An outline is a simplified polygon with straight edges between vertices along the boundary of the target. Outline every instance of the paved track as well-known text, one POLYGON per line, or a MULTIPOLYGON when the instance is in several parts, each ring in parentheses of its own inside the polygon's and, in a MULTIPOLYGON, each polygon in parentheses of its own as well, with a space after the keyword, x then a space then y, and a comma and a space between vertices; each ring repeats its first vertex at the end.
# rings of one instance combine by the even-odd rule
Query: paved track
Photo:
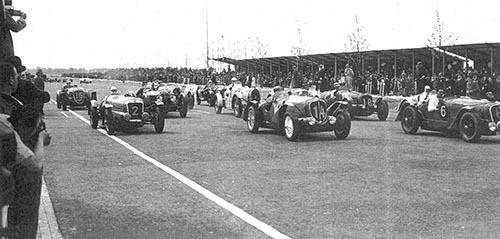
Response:
MULTIPOLYGON (((296 142, 291 142, 267 129, 255 134, 248 133, 243 120, 233 117, 227 109, 217 116, 213 109, 203 104, 188 113, 188 118, 180 119, 177 112, 168 115, 164 134, 156 134, 151 126, 142 127, 137 134, 117 134, 118 138, 195 182, 287 236, 294 238, 494 238, 500 237, 500 187, 498 180, 500 173, 500 136, 483 138, 480 144, 468 144, 457 138, 449 138, 437 133, 421 131, 416 136, 404 135, 392 111, 387 122, 380 122, 371 117, 353 122, 351 134, 346 140, 336 140, 332 132, 305 135, 296 142)), ((44 173, 63 238, 269 238, 266 234, 214 203, 83 122, 71 113, 66 117, 52 105, 46 105, 46 124, 53 136, 52 144, 48 147, 44 173)), ((86 118, 86 110, 75 111, 86 118)))

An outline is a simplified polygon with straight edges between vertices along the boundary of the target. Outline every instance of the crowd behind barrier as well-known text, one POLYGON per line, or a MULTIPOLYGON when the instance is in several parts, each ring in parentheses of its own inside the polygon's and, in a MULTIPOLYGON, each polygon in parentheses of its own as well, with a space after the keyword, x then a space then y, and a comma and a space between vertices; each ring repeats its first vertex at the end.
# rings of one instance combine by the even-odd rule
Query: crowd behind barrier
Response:
POLYGON ((354 73, 351 81, 349 77, 350 67, 338 69, 336 76, 332 67, 322 68, 315 71, 299 71, 295 68, 288 72, 277 71, 257 73, 224 69, 218 73, 214 68, 204 69, 178 68, 171 67, 145 68, 123 68, 107 70, 104 74, 96 74, 92 73, 81 75, 81 77, 89 77, 93 75, 108 79, 148 82, 157 80, 167 82, 187 83, 203 85, 210 80, 216 84, 231 84, 231 78, 235 77, 248 86, 256 86, 271 87, 276 86, 306 88, 314 84, 318 90, 325 91, 333 89, 333 84, 338 83, 358 92, 383 95, 394 95, 407 96, 417 94, 423 91, 423 85, 429 85, 433 90, 444 89, 457 95, 479 97, 483 97, 487 92, 491 92, 496 99, 500 99, 500 75, 484 69, 478 70, 468 67, 461 69, 450 69, 445 72, 441 72, 435 76, 431 76, 428 70, 417 65, 417 70, 413 71, 411 67, 404 69, 395 77, 393 71, 383 71, 377 72, 369 68, 362 75, 354 73), (473 89, 467 88, 479 88, 479 93, 473 89), (468 91, 473 91, 472 96, 468 91))

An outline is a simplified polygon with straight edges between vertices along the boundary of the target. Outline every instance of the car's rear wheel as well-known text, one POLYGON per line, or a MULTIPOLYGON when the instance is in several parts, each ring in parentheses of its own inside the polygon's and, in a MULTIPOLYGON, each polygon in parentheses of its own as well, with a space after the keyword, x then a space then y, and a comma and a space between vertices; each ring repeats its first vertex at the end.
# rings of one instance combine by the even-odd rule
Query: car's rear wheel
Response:
POLYGON ((377 115, 379 120, 381 121, 385 121, 387 119, 389 111, 389 107, 387 102, 384 100, 382 100, 378 103, 377 108, 377 115))
POLYGON ((345 139, 349 135, 351 127, 351 120, 350 115, 347 111, 343 110, 338 110, 334 115, 335 118, 336 116, 336 127, 334 130, 335 136, 336 134, 337 139, 345 139))
POLYGON ((414 134, 418 131, 419 127, 419 123, 420 119, 418 113, 416 109, 410 106, 407 106, 403 111, 401 119, 401 124, 403 131, 407 134, 414 134))
POLYGON ((255 106, 251 106, 248 110, 247 123, 247 127, 250 132, 254 133, 258 132, 260 124, 259 117, 258 119, 257 112, 257 107, 255 106))
POLYGON ((97 108, 94 107, 90 109, 90 118, 91 126, 93 129, 97 129, 99 118, 98 120, 98 115, 97 108))
POLYGON ((240 118, 242 114, 242 103, 240 99, 239 98, 235 98, 233 105, 233 107, 234 115, 238 118, 240 118))
POLYGON ((459 124, 459 129, 461 137, 467 142, 478 142, 481 136, 480 132, 479 117, 475 114, 470 112, 466 112, 461 116, 459 124))
POLYGON ((162 133, 164 128, 165 122, 165 116, 163 112, 158 108, 157 107, 154 113, 153 117, 154 123, 153 121, 155 131, 158 133, 162 133))
POLYGON ((284 126, 283 126, 286 138, 291 141, 295 141, 297 138, 299 134, 299 130, 297 121, 293 119, 290 115, 286 115, 284 121, 284 126))

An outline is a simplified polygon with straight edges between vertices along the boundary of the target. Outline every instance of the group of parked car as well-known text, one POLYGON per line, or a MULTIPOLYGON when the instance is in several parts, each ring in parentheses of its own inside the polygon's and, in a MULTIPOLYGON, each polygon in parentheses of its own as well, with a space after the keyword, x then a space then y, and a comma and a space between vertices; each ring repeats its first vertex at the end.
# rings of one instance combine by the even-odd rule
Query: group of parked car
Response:
MULTIPOLYGON (((255 133, 261 128, 271 128, 282 134, 289 140, 296 140, 300 134, 316 132, 333 131, 337 139, 347 139, 351 129, 351 120, 356 117, 370 116, 375 113, 380 121, 385 121, 389 114, 389 105, 383 97, 344 89, 321 92, 299 89, 268 88, 243 86, 240 82, 233 82, 230 86, 212 84, 203 86, 199 85, 155 82, 144 86, 134 93, 107 96, 99 103, 94 92, 89 92, 82 87, 74 85, 66 85, 57 92, 57 107, 63 109, 84 106, 88 108, 92 128, 97 128, 100 119, 104 122, 105 128, 110 135, 118 131, 128 131, 146 124, 152 124, 158 133, 163 132, 165 115, 170 112, 179 112, 181 118, 187 117, 188 109, 192 109, 196 102, 199 106, 205 100, 219 115, 223 108, 231 109, 235 116, 244 120, 250 132, 255 133)), ((435 110, 428 111, 428 101, 417 105, 419 95, 403 99, 397 110, 396 121, 401 121, 402 130, 408 134, 415 134, 419 128, 458 135, 467 142, 478 142, 482 135, 496 135, 500 130, 500 103, 486 100, 450 95, 433 95, 440 98, 435 110)))

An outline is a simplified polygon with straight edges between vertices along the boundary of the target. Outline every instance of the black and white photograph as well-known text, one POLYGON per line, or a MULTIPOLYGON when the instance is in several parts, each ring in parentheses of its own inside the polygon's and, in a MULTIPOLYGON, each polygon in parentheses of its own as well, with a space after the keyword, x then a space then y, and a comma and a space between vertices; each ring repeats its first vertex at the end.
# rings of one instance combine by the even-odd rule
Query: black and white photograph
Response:
POLYGON ((60 0, 46 1, 24 0, 0 0, 0 239, 388 239, 500 239, 500 30, 500 2, 491 0, 399 1, 256 0, 252 1, 209 0, 164 1, 154 0, 60 0))

